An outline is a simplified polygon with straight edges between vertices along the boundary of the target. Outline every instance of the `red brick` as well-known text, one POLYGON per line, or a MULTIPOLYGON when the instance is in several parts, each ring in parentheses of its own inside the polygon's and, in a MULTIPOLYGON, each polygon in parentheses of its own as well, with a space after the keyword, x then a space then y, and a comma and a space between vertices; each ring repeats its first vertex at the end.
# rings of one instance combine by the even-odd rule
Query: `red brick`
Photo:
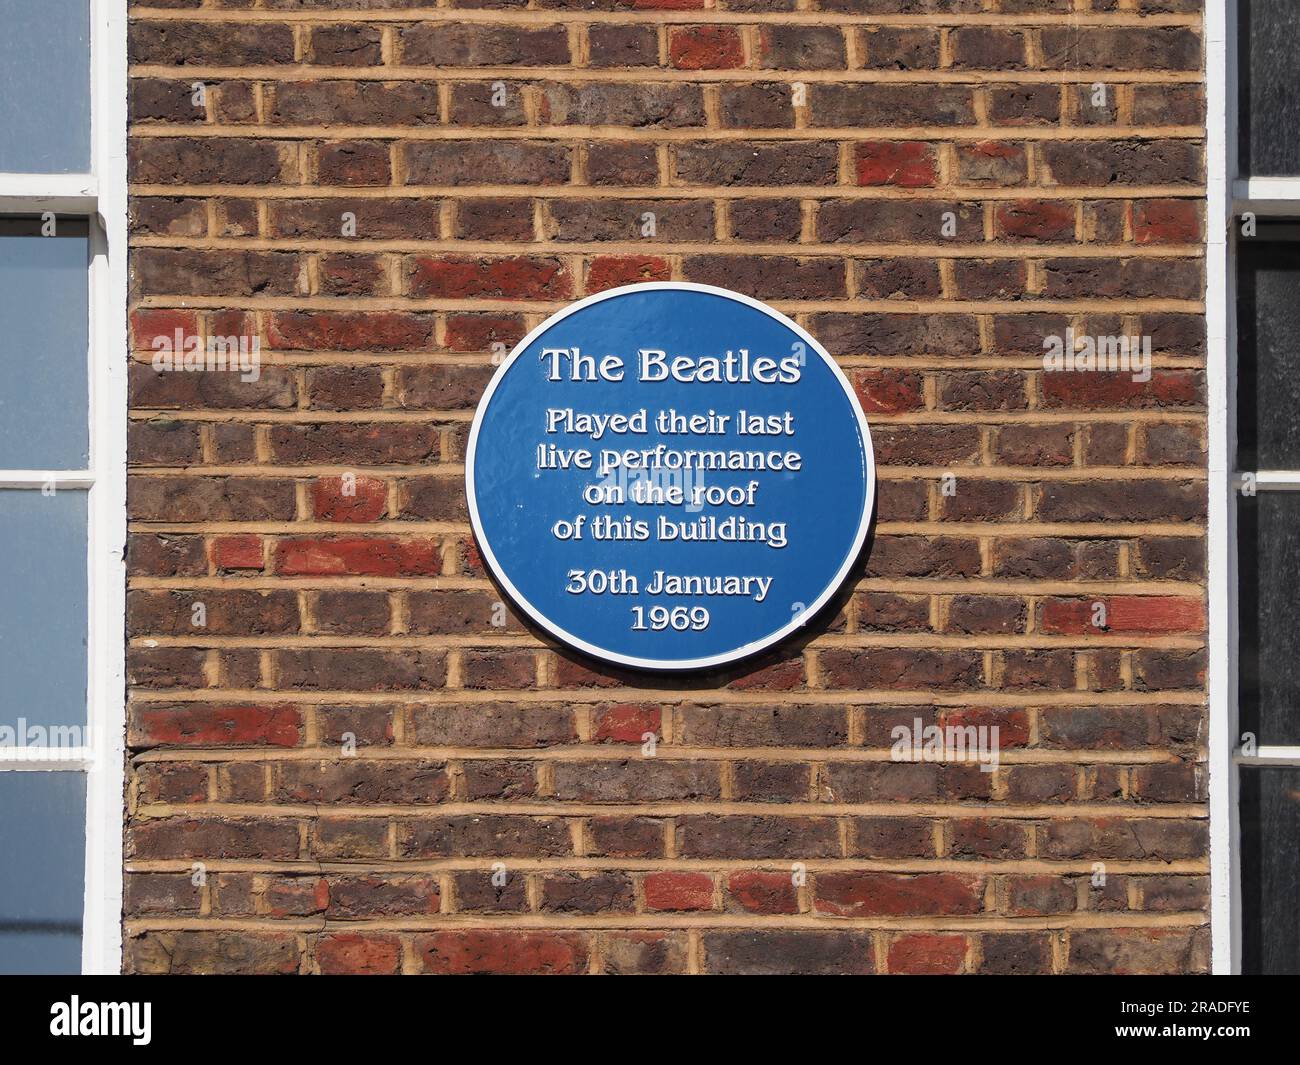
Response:
POLYGON ((586 292, 594 293, 624 285, 654 281, 665 281, 671 278, 671 270, 667 261, 661 257, 647 256, 602 256, 592 260, 587 269, 586 292))
POLYGON ((450 299, 486 298, 491 299, 559 299, 572 295, 573 281, 561 258, 519 257, 493 259, 421 258, 413 259, 408 268, 408 283, 411 296, 450 299))
POLYGON ((707 873, 662 872, 648 874, 643 883, 646 909, 653 911, 713 910, 714 879, 707 873))
POLYGON ((727 882, 729 908, 735 911, 763 914, 793 914, 798 912, 798 892, 790 873, 774 873, 741 871, 731 874, 727 882))
POLYGON ((765 691, 778 692, 793 691, 804 687, 807 679, 804 661, 800 655, 781 661, 769 662, 765 665, 755 664, 756 668, 748 668, 727 684, 730 689, 741 691, 765 691))
POLYGON ((1199 598, 1160 596, 1110 596, 1084 599, 1045 599, 1039 605, 1039 629, 1045 633, 1074 635, 1093 634, 1100 632, 1147 634, 1172 633, 1200 633, 1206 631, 1205 602, 1199 598), (1097 602, 1105 605, 1105 624, 1099 628, 1092 623, 1097 602))
POLYGON ((463 313, 447 315, 445 341, 447 349, 452 352, 481 352, 492 349, 494 345, 501 345, 502 354, 508 352, 526 333, 522 317, 517 315, 463 313))
POLYGON ((168 705, 148 702, 132 710, 133 725, 130 742, 135 747, 170 746, 211 747, 261 745, 292 747, 301 744, 302 716, 298 707, 286 704, 261 704, 246 706, 215 706, 203 704, 168 705))
POLYGON ((232 570, 241 569, 264 570, 262 537, 254 535, 236 535, 215 538, 212 542, 212 561, 218 569, 232 570))
POLYGON ((1148 381, 1134 381, 1131 374, 1070 371, 1044 373, 1039 379, 1044 406, 1054 408, 1085 409, 1144 409, 1169 407, 1196 408, 1204 406, 1204 379, 1199 371, 1174 369, 1168 370, 1154 369, 1148 381))
POLYGON ((274 554, 274 572, 284 576, 311 575, 434 576, 441 572, 441 545, 434 540, 401 540, 374 538, 321 538, 317 539, 284 539, 277 544, 274 554))
POLYGON ((444 931, 415 937, 415 950, 426 973, 453 975, 482 974, 515 975, 572 975, 586 972, 589 949, 585 934, 571 932, 538 931, 532 932, 468 929, 444 931))
POLYGON ((198 335, 200 331, 197 312, 171 309, 137 309, 130 314, 132 349, 150 353, 154 351, 153 343, 154 337, 165 337, 170 342, 174 342, 175 333, 179 329, 185 336, 198 335))
POLYGON ((653 705, 629 704, 615 704, 596 708, 593 714, 593 733, 592 738, 594 742, 624 743, 640 745, 645 742, 643 736, 647 733, 658 735, 661 727, 661 708, 653 705))
POLYGON ((855 392, 864 411, 869 415, 874 413, 895 414, 924 409, 923 380, 921 374, 913 371, 882 369, 855 370, 852 375, 855 392))
POLYGON ((921 934, 899 935, 890 942, 888 952, 888 972, 895 973, 939 975, 956 974, 962 970, 967 946, 966 937, 958 935, 921 934))
POLYGON ((937 180, 937 164, 933 145, 921 142, 896 142, 875 141, 859 143, 855 149, 857 184, 865 186, 893 185, 910 188, 934 186, 937 180))
POLYGON ((286 311, 271 313, 270 318, 269 340, 273 348, 289 350, 425 350, 433 344, 434 318, 430 314, 395 312, 354 312, 286 311))
POLYGON ((350 523, 363 523, 379 520, 385 513, 387 502, 387 485, 383 480, 366 476, 354 475, 347 480, 343 476, 317 478, 312 487, 313 513, 316 520, 350 523))
POLYGON ((815 878, 814 907, 817 912, 838 916, 887 916, 968 915, 982 912, 983 883, 978 877, 947 873, 931 873, 909 876, 887 873, 845 873, 821 873, 815 878))
POLYGON ((1201 240, 1200 210, 1198 201, 1166 199, 1137 201, 1133 207, 1133 239, 1136 244, 1193 244, 1201 240))
POLYGON ((672 66, 684 70, 722 69, 741 67, 744 62, 744 50, 739 30, 731 26, 706 26, 672 27, 669 32, 669 60, 672 66))
POLYGON ((322 975, 393 975, 401 969, 401 943, 394 935, 332 934, 321 938, 316 945, 316 956, 322 975))

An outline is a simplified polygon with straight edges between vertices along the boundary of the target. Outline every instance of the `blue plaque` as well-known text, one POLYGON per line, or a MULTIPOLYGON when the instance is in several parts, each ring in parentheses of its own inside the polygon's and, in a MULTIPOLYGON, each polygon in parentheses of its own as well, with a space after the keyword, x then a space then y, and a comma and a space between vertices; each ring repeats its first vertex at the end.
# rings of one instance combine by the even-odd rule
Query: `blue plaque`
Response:
POLYGON ((644 669, 682 670, 721 666, 766 649, 805 625, 844 582, 866 539, 874 494, 874 464, 869 429, 848 380, 825 350, 795 322, 748 296, 699 284, 665 282, 629 286, 590 296, 554 315, 522 340, 492 378, 473 421, 465 462, 469 512, 483 557, 514 603, 553 637, 598 659, 644 669))

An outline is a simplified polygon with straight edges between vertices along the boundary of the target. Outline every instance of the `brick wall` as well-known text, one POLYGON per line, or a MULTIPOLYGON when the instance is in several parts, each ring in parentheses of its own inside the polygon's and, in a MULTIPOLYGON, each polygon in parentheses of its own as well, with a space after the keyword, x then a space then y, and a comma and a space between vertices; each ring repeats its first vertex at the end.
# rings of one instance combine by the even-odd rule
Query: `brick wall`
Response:
POLYGON ((1203 99, 1199 4, 1185 0, 486 0, 163 0, 133 13, 129 746, 125 968, 140 972, 1201 972, 1208 966, 1204 636, 1203 99), (808 641, 728 674, 659 679, 592 666, 506 616, 469 537, 462 464, 470 416, 501 350, 571 299, 618 284, 655 278, 711 282, 762 298, 809 328, 847 369, 872 424, 880 482, 874 538, 855 580, 808 641), (915 721, 999 726, 1000 768, 892 761, 891 727, 915 721), (1151 336, 1154 374, 1043 373, 1043 337, 1078 332, 1151 336), (153 338, 177 331, 260 339, 262 373, 155 372, 153 338))

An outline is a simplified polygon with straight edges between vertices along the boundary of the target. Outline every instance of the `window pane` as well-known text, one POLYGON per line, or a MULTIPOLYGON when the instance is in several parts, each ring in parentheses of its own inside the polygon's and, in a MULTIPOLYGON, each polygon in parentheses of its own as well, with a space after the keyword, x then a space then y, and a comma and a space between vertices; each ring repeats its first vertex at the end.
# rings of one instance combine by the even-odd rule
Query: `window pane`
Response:
POLYGON ((1257 743, 1276 746, 1300 744, 1300 600, 1295 593, 1300 592, 1300 492, 1263 492, 1240 497, 1238 508, 1238 593, 1240 616, 1238 677, 1241 730, 1255 733, 1257 743))
POLYGON ((0 587, 4 594, 4 609, 0 611, 0 723, 16 728, 21 718, 28 727, 84 726, 86 722, 87 628, 87 492, 65 488, 48 497, 38 490, 0 490, 0 587))
POLYGON ((1241 0, 1239 38, 1239 172, 1244 175, 1274 176, 1300 174, 1300 97, 1295 88, 1300 79, 1300 5, 1293 0, 1241 0))
POLYGON ((1239 702, 1241 730, 1254 733, 1258 743, 1269 745, 1300 745, 1300 596, 1300 493, 1271 491, 1240 497, 1238 510, 1239 626, 1239 702))
POLYGON ((1237 316, 1239 359, 1238 388, 1238 468, 1244 470, 1300 468, 1300 365, 1300 241, 1276 239, 1288 235, 1300 236, 1300 229, 1292 224, 1259 227, 1259 237, 1239 241, 1239 262, 1237 316))
POLYGON ((79 469, 88 464, 88 231, 86 219, 57 219, 56 236, 40 236, 40 219, 0 219, 0 469, 79 469))
POLYGON ((1300 767, 1241 767, 1240 790, 1243 951, 1242 966, 1245 973, 1300 974, 1300 909, 1294 904, 1300 879, 1300 767))
POLYGON ((90 171, 90 43, 89 0, 0 0, 0 66, 4 79, 4 91, 0 95, 0 171, 35 173, 73 173, 90 171))
POLYGON ((85 776, 80 773, 46 771, 0 772, 0 887, 0 973, 41 974, 80 972, 84 882, 85 816, 85 776))

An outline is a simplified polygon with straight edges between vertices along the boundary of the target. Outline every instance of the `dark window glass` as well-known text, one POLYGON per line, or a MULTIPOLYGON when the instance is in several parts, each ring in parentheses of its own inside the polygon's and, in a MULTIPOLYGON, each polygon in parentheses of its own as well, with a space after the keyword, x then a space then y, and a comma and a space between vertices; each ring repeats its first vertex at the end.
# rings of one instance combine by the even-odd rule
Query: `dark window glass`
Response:
POLYGON ((1300 745, 1300 492, 1269 491, 1239 498, 1238 521, 1239 609, 1239 706, 1241 730, 1253 733, 1260 745, 1300 745))
POLYGON ((81 967, 85 833, 85 774, 35 770, 0 772, 0 903, 0 974, 43 974, 78 973, 81 967))
POLYGON ((1292 0, 1240 0, 1239 45, 1239 172, 1244 175, 1275 176, 1300 174, 1300 4, 1292 0))
POLYGON ((1244 973, 1300 974, 1300 908, 1296 904, 1297 889, 1300 885, 1300 767, 1245 767, 1241 769, 1240 790, 1242 908, 1242 966, 1244 973))
POLYGON ((1238 470, 1300 469, 1300 326, 1300 240, 1283 239, 1300 236, 1300 226, 1291 223, 1259 226, 1257 237, 1238 239, 1239 259, 1237 297, 1238 375, 1238 470))

